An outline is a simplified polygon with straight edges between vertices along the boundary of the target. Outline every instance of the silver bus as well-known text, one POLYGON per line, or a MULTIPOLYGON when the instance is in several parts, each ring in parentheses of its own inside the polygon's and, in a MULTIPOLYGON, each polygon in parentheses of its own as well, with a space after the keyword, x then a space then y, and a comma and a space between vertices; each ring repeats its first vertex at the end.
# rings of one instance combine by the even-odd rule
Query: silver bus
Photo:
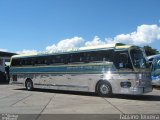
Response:
POLYGON ((152 85, 155 86, 160 86, 160 54, 158 55, 149 56, 148 59, 149 60, 151 64, 152 76, 152 85))
POLYGON ((33 88, 39 88, 50 89, 63 90, 78 91, 95 92, 101 96, 109 96, 113 93, 118 94, 126 94, 139 95, 145 93, 151 92, 152 90, 151 79, 151 75, 149 66, 146 61, 145 53, 140 47, 136 46, 128 45, 119 43, 115 44, 109 44, 91 47, 83 47, 76 50, 67 51, 44 54, 20 55, 16 55, 12 57, 11 61, 10 72, 11 84, 15 84, 22 85, 28 90, 33 90, 33 88))

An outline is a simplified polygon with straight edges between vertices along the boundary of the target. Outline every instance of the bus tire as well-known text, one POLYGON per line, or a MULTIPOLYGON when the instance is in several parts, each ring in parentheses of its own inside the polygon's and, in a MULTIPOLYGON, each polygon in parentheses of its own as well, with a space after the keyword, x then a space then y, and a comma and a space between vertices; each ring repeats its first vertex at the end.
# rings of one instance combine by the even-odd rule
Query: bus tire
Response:
POLYGON ((112 89, 111 84, 107 81, 99 81, 96 88, 96 91, 98 95, 104 97, 108 97, 112 95, 112 89))
POLYGON ((32 91, 33 89, 33 84, 32 80, 28 79, 27 79, 25 83, 26 88, 28 91, 32 91))

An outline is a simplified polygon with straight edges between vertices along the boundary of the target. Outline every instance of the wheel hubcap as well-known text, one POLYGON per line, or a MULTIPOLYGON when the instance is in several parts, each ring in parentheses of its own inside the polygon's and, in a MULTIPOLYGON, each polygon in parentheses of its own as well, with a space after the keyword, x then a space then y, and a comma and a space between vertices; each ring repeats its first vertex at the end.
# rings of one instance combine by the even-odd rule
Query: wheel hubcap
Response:
POLYGON ((32 86, 30 82, 27 82, 27 88, 30 89, 31 89, 31 85, 32 86))
POLYGON ((103 84, 102 86, 101 84, 100 91, 102 94, 108 94, 109 92, 109 90, 107 86, 103 84))

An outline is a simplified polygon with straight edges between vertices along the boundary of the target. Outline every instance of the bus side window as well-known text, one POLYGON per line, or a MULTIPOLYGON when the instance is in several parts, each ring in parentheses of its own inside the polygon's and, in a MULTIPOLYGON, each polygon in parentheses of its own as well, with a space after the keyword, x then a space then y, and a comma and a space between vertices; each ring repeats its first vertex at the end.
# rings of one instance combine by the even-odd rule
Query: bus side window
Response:
POLYGON ((55 57, 55 64, 64 64, 64 60, 62 56, 63 55, 58 55, 56 56, 55 57))
POLYGON ((60 63, 63 64, 64 64, 64 58, 62 54, 60 57, 60 63))
POLYGON ((43 63, 41 63, 41 58, 36 58, 35 63, 35 64, 39 65, 43 63))
POLYGON ((88 63, 89 63, 90 59, 90 53, 88 52, 89 53, 84 53, 84 58, 83 62, 88 63))
POLYGON ((113 51, 111 50, 100 50, 102 51, 97 51, 91 52, 89 53, 90 57, 89 55, 89 61, 96 62, 98 62, 109 61, 107 62, 112 61, 112 57, 113 51))
POLYGON ((22 64, 26 66, 28 63, 28 61, 26 60, 24 60, 24 64, 22 64))
POLYGON ((55 59, 52 59, 51 64, 55 64, 55 59))
POLYGON ((36 58, 35 61, 35 65, 38 64, 38 60, 36 58))
POLYGON ((80 62, 84 61, 83 60, 83 57, 80 57, 80 62))
POLYGON ((55 62, 55 57, 54 56, 50 56, 47 58, 46 56, 47 64, 48 65, 56 63, 55 62))
POLYGON ((84 55, 83 54, 85 53, 73 53, 69 55, 67 55, 69 56, 64 58, 67 59, 68 59, 68 63, 79 63, 84 62, 84 55))
POLYGON ((50 63, 50 57, 46 57, 46 56, 42 59, 44 59, 44 63, 45 65, 49 65, 50 63))
POLYGON ((72 63, 73 61, 73 54, 70 54, 69 59, 69 63, 72 63))
POLYGON ((18 59, 13 59, 12 62, 12 64, 10 65, 15 66, 20 66, 21 64, 20 65, 20 60, 18 59))
POLYGON ((31 61, 31 65, 34 66, 35 64, 35 58, 32 58, 31 61))
POLYGON ((51 63, 50 59, 47 59, 46 62, 47 65, 50 65, 51 63))
POLYGON ((82 63, 84 58, 84 53, 77 53, 76 58, 76 62, 82 63))
POLYGON ((64 64, 68 64, 69 60, 69 55, 64 55, 63 58, 63 62, 64 64))
POLYGON ((19 62, 19 66, 22 66, 23 65, 23 61, 22 58, 19 62))
POLYGON ((79 53, 77 59, 77 61, 81 63, 84 62, 85 56, 84 58, 84 53, 79 53))
POLYGON ((3 59, 0 59, 0 66, 4 65, 3 64, 3 59))

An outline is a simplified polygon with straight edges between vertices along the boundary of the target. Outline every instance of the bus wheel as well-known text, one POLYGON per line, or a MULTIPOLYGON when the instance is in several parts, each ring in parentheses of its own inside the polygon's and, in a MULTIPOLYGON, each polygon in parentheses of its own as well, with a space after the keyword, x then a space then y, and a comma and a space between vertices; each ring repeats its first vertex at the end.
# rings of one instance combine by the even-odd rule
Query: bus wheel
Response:
POLYGON ((33 89, 33 84, 32 80, 27 80, 25 85, 27 90, 30 91, 34 90, 33 89))
POLYGON ((112 95, 112 88, 109 82, 105 81, 100 81, 97 85, 97 91, 98 95, 103 97, 107 97, 112 95))

